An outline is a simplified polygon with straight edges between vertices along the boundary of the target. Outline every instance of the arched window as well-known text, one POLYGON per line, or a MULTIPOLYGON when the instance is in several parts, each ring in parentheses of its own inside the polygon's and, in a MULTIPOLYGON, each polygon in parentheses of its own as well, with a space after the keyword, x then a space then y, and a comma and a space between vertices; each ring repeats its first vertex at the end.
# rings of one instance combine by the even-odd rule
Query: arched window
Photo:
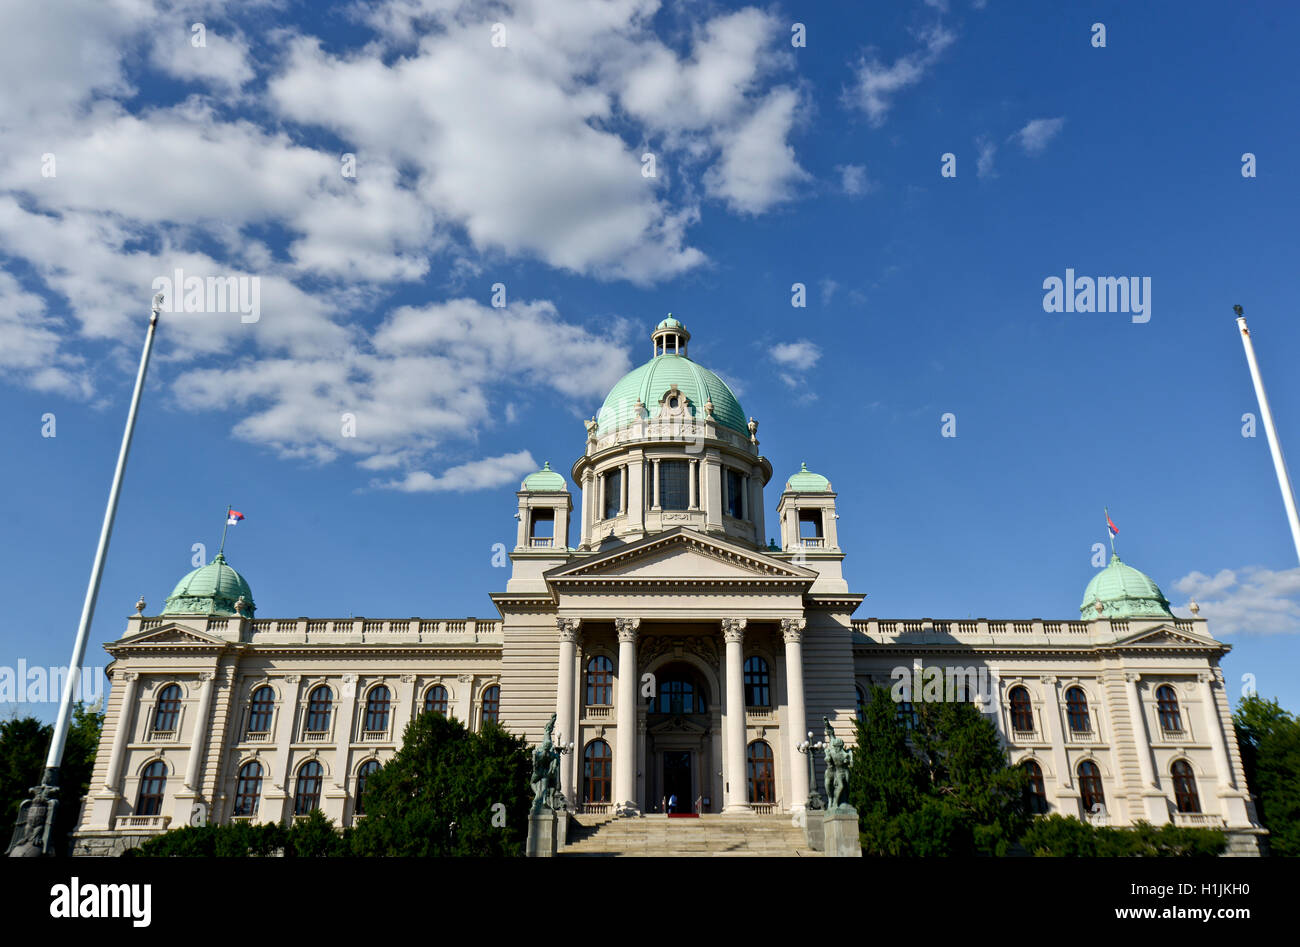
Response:
POLYGON ((178 725, 181 703, 181 688, 176 684, 168 684, 159 694, 156 705, 152 730, 166 732, 174 731, 178 725))
POLYGON ((135 815, 144 816, 152 816, 161 814, 166 782, 166 766, 163 761, 158 760, 149 764, 143 772, 140 783, 135 815))
POLYGON ((274 708, 274 690, 269 686, 261 686, 251 696, 248 733, 266 733, 270 731, 274 708))
POLYGON ((497 684, 485 689, 482 694, 481 705, 481 719, 483 723, 492 722, 499 722, 500 698, 500 688, 497 684))
POLYGON ((1079 763, 1077 771, 1084 810, 1091 813, 1096 805, 1105 805, 1104 792, 1100 770, 1094 762, 1086 760, 1079 763))
POLYGON ((1201 811, 1194 773, 1189 763, 1184 760, 1175 760, 1171 768, 1173 779, 1176 806, 1180 813, 1200 813, 1201 811))
POLYGON ((256 814, 259 804, 262 779, 262 767, 258 762, 250 761, 242 766, 238 772, 233 816, 252 816, 256 814))
POLYGON ((1038 815, 1048 813, 1050 808, 1045 791, 1045 786, 1041 768, 1037 762, 1032 760, 1026 760, 1022 765, 1028 775, 1028 783, 1026 791, 1028 809, 1033 814, 1038 815))
POLYGON ((760 740, 749 743, 747 750, 747 768, 749 801, 753 803, 771 803, 775 801, 775 785, 772 747, 767 742, 760 740))
POLYGON ((856 719, 861 722, 865 717, 865 711, 867 700, 863 688, 855 685, 856 701, 856 719))
POLYGON ((308 703, 307 732, 318 733, 328 731, 330 724, 330 718, 333 698, 331 688, 325 685, 319 685, 310 692, 308 703))
POLYGON ((443 685, 435 685, 426 690, 424 705, 424 712, 435 712, 446 715, 448 708, 448 691, 443 685))
POLYGON ((588 743, 584 751, 584 803, 609 803, 611 799, 611 777, 612 757, 609 745, 603 740, 596 739, 588 743))
POLYGON ((747 707, 766 708, 771 706, 770 697, 770 676, 768 664, 762 657, 752 656, 744 662, 744 682, 747 707))
POLYGON ((1009 693, 1009 699, 1012 727, 1013 731, 1027 732, 1031 734, 1034 730, 1034 724, 1032 706, 1028 690, 1023 686, 1014 686, 1009 693))
POLYGON ((1086 695, 1080 686, 1072 686, 1066 692, 1067 714, 1070 729, 1072 732, 1085 734, 1091 732, 1092 728, 1086 695))
POLYGON ((320 763, 311 759, 299 768, 296 781, 294 809, 295 815, 306 815, 318 808, 322 784, 323 769, 320 763))
POLYGON ((1166 732, 1176 733, 1183 731, 1180 709, 1175 690, 1171 685, 1165 684, 1159 687, 1156 692, 1158 713, 1161 729, 1166 732))
POLYGON ((380 768, 380 763, 376 760, 372 759, 362 763, 357 772, 354 811, 356 815, 365 815, 365 794, 368 777, 380 768))
POLYGON ((705 701, 693 682, 687 678, 675 677, 660 681, 658 693, 653 699, 650 706, 650 712, 668 714, 700 714, 706 712, 705 701))
POLYGON ((371 689, 367 696, 365 723, 365 730, 371 732, 380 732, 387 731, 388 727, 390 706, 391 702, 389 689, 383 685, 378 685, 371 689))
POLYGON ((898 724, 908 731, 914 730, 919 725, 919 716, 913 705, 910 701, 897 701, 896 718, 898 724))
POLYGON ((612 693, 613 665, 609 658, 604 656, 595 656, 588 661, 586 672, 586 706, 607 706, 612 705, 612 693))

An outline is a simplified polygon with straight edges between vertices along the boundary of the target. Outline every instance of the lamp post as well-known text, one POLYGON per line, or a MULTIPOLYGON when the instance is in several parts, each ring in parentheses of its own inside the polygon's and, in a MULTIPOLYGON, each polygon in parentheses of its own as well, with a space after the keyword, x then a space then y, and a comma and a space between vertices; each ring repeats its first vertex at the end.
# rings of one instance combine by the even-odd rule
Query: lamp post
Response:
POLYGON ((58 804, 59 774, 66 745, 73 699, 76 694, 120 493, 164 295, 158 292, 153 298, 149 323, 121 445, 71 658, 41 783, 32 789, 32 798, 23 803, 18 816, 18 829, 8 853, 10 857, 28 857, 55 854, 51 835, 58 804))
POLYGON ((557 734, 555 745, 557 750, 561 757, 559 766, 557 772, 557 793, 561 798, 565 798, 563 795, 563 775, 564 769, 563 760, 563 756, 572 752, 575 745, 573 740, 566 744, 562 742, 562 734, 557 734))
POLYGON ((807 807, 811 809, 824 809, 824 803, 820 794, 816 789, 814 761, 814 752, 824 748, 821 742, 813 743, 814 733, 809 729, 806 740, 797 745, 796 749, 807 757, 809 773, 809 795, 807 807))

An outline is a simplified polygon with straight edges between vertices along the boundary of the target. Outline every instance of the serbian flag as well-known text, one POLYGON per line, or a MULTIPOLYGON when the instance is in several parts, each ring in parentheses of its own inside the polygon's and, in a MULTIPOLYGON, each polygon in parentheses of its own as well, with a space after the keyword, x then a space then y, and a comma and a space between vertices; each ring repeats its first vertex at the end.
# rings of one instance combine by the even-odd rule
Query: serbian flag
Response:
POLYGON ((1109 530, 1112 536, 1117 536, 1119 531, 1117 527, 1106 512, 1106 517, 1109 530))
POLYGON ((244 519, 244 515, 242 513, 232 510, 228 510, 228 519, 227 521, 229 525, 237 525, 240 521, 244 519))

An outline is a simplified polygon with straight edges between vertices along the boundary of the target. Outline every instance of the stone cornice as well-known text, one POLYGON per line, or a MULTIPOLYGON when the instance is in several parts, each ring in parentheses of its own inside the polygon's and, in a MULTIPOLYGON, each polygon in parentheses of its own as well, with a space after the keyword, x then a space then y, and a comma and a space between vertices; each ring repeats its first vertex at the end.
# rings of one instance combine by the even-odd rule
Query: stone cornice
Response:
POLYGON ((685 579, 692 586, 699 583, 736 584, 773 583, 809 586, 816 577, 816 572, 780 562, 755 551, 747 550, 716 538, 701 535, 682 526, 654 535, 607 553, 593 555, 546 572, 545 579, 551 585, 598 582, 638 582, 683 585, 682 577, 648 577, 591 575, 586 573, 647 557, 662 548, 681 546, 701 555, 748 570, 751 574, 744 576, 685 579))

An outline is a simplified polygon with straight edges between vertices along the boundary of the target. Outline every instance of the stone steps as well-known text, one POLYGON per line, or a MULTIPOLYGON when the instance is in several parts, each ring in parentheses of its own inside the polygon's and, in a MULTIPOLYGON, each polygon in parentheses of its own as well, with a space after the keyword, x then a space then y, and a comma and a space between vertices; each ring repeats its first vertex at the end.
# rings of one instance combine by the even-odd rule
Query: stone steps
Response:
POLYGON ((638 818, 598 819, 578 816, 578 824, 569 828, 569 844, 558 852, 562 856, 712 857, 717 856, 780 857, 821 856, 807 847, 802 829, 793 824, 789 815, 759 816, 725 816, 710 814, 694 819, 668 819, 662 815, 638 818))

